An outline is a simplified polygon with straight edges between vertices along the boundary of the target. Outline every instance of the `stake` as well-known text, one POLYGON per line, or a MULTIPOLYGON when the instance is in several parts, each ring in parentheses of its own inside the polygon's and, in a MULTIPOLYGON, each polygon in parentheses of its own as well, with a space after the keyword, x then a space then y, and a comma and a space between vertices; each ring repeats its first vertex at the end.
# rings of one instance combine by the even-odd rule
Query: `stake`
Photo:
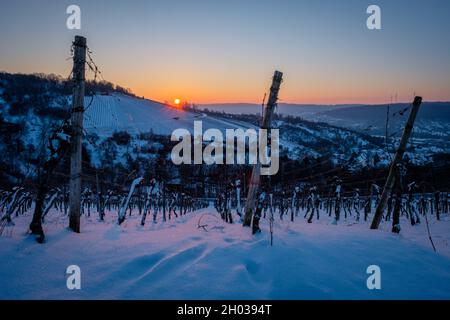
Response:
POLYGON ((81 193, 82 155, 83 116, 84 112, 85 78, 86 48, 86 38, 77 35, 73 44, 74 48, 73 67, 73 83, 74 81, 72 108, 71 113, 71 123, 72 127, 71 148, 70 175, 70 215, 69 228, 75 232, 80 234, 80 209, 81 203, 80 199, 81 193))
POLYGON ((390 196, 395 181, 395 172, 397 164, 401 162, 406 149, 407 144, 411 134, 418 111, 422 102, 422 98, 417 96, 416 96, 414 100, 412 109, 405 127, 401 140, 400 144, 397 151, 394 159, 391 164, 387 180, 386 181, 381 198, 379 202, 370 228, 373 229, 378 229, 379 225, 381 221, 388 197, 390 196))
POLYGON ((386 122, 385 127, 385 142, 386 148, 388 151, 388 137, 389 121, 390 109, 390 105, 388 105, 387 108, 386 122))
MULTIPOLYGON (((256 206, 257 194, 259 190, 260 180, 260 173, 261 165, 259 161, 253 167, 253 169, 248 192, 246 200, 245 209, 245 214, 244 219, 243 226, 250 227, 252 219, 256 206)), ((271 125, 271 120, 277 103, 279 90, 281 85, 283 73, 275 70, 269 98, 264 115, 261 129, 269 129, 271 125)))

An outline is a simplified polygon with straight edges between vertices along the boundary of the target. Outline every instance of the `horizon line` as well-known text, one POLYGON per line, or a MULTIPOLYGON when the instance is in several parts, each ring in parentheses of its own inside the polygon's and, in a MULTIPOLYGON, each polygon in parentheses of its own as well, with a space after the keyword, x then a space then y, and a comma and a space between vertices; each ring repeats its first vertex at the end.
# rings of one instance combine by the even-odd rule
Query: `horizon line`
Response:
MULTIPOLYGON (((309 106, 319 106, 317 107, 326 106, 381 106, 388 105, 405 104, 409 104, 413 102, 411 101, 382 102, 377 103, 369 102, 358 102, 344 103, 346 102, 338 103, 321 103, 295 102, 289 101, 287 102, 284 101, 277 104, 280 105, 309 106)), ((209 106, 226 105, 238 105, 261 106, 261 103, 253 102, 203 102, 199 103, 186 101, 183 102, 190 104, 202 106, 209 105, 209 106)), ((99 83, 104 82, 109 82, 116 86, 119 86, 131 90, 131 94, 135 95, 137 97, 141 97, 145 99, 165 105, 170 104, 169 100, 162 101, 148 97, 144 95, 140 95, 134 92, 132 88, 127 88, 121 85, 109 80, 104 79, 95 81, 99 83)), ((16 75, 32 75, 36 76, 45 75, 53 75, 59 77, 62 81, 67 81, 68 79, 59 74, 51 72, 50 73, 42 72, 33 72, 29 73, 19 72, 9 72, 5 70, 0 70, 0 74, 1 73, 16 75)), ((450 103, 450 98, 447 100, 437 99, 423 100, 423 103, 450 103)), ((88 81, 92 81, 94 79, 85 79, 88 81)))

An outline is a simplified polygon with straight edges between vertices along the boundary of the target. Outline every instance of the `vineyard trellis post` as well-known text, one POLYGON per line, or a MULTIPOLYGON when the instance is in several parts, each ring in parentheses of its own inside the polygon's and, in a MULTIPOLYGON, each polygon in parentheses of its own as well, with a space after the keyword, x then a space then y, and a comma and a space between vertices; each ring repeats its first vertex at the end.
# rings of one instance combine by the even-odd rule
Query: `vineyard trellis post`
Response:
POLYGON ((81 194, 82 154, 82 144, 83 126, 84 106, 85 84, 85 75, 86 53, 87 47, 86 38, 79 36, 75 36, 75 40, 73 44, 74 53, 73 60, 73 94, 71 116, 72 135, 71 140, 70 180, 70 215, 69 228, 75 232, 80 234, 80 218, 81 194))
MULTIPOLYGON (((252 218, 256 207, 257 196, 259 188, 260 182, 260 176, 261 164, 258 160, 253 168, 248 191, 245 207, 245 212, 243 226, 250 227, 252 222, 252 218)), ((277 103, 279 90, 282 82, 283 73, 279 71, 275 71, 273 78, 272 85, 270 89, 270 93, 263 119, 261 127, 263 129, 270 129, 272 116, 274 112, 277 103)))
POLYGON ((391 194, 394 185, 395 179, 396 166, 402 161, 407 145, 409 139, 411 135, 415 120, 421 104, 422 102, 422 97, 416 96, 413 103, 411 112, 407 122, 398 148, 395 157, 392 162, 390 168, 387 180, 383 189, 382 195, 380 200, 377 206, 375 214, 370 229, 378 229, 379 226, 382 219, 383 213, 388 199, 391 194))

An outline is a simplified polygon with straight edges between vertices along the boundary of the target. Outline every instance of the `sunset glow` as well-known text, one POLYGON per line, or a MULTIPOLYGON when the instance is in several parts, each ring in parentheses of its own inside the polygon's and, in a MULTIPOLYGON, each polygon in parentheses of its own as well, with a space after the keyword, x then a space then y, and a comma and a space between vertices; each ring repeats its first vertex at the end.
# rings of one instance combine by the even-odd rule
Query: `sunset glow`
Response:
POLYGON ((135 94, 159 101, 169 101, 175 106, 187 101, 191 103, 260 103, 270 83, 273 70, 281 70, 286 76, 280 95, 280 102, 318 104, 368 103, 372 104, 390 102, 392 95, 400 101, 410 101, 414 93, 422 95, 426 101, 450 100, 450 42, 441 40, 447 37, 446 31, 450 27, 449 4, 444 2, 436 6, 420 6, 405 0, 383 2, 383 9, 390 14, 383 15, 383 30, 376 32, 367 30, 365 8, 356 1, 338 2, 326 2, 327 10, 323 10, 323 2, 287 1, 281 8, 276 1, 268 1, 263 5, 253 0, 231 4, 227 1, 210 2, 206 5, 192 5, 184 1, 167 2, 143 1, 140 6, 131 6, 124 2, 89 1, 79 0, 84 12, 82 30, 75 32, 66 29, 64 23, 65 3, 43 6, 40 2, 30 1, 24 14, 23 5, 6 1, 0 12, 0 22, 6 31, 9 26, 14 25, 14 39, 11 32, 1 32, 0 42, 9 44, 0 48, 0 70, 8 72, 58 74, 65 77, 70 73, 69 48, 75 34, 85 36, 105 79, 118 85, 131 89, 135 94), (276 28, 267 28, 267 20, 287 21, 276 28), (45 46, 40 46, 39 37, 50 33, 45 46), (189 97, 177 103, 173 96, 189 97), (260 12, 255 12, 255 8, 265 8, 260 12), (418 25, 410 21, 424 21, 418 25), (420 41, 420 47, 411 38, 420 41), (32 50, 40 47, 39 53, 32 50))
MULTIPOLYGON (((329 310, 333 318, 356 313, 345 304, 336 308, 338 301, 393 301, 401 314, 412 308, 402 308, 394 301, 450 301, 450 40, 450 0, 94 0, 0 0, 0 249, 0 304, 11 301, 14 311, 28 310, 33 317, 42 309, 21 307, 23 302, 70 301, 112 301, 144 301, 143 311, 175 319, 254 318, 277 319, 279 313, 306 315, 305 305, 313 311, 329 310), (308 299, 334 303, 331 308, 305 303, 308 299)), ((382 304, 369 310, 384 310, 382 304)))

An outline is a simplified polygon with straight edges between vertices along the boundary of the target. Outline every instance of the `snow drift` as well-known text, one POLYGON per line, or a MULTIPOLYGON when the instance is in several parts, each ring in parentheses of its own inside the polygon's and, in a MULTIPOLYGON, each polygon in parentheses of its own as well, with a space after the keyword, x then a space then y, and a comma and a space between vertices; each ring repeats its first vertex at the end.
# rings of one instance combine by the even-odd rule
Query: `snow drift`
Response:
POLYGON ((307 224, 300 218, 293 223, 276 220, 274 246, 270 247, 267 221, 262 221, 263 233, 253 238, 248 230, 237 224, 223 224, 218 214, 212 214, 214 209, 210 208, 183 217, 176 221, 139 226, 140 217, 136 214, 128 218, 122 226, 116 225, 117 213, 108 213, 106 223, 97 222, 97 217, 82 216, 82 235, 68 232, 66 217, 51 211, 44 226, 48 242, 42 246, 25 234, 30 218, 30 214, 15 218, 16 226, 9 226, 1 239, 0 254, 0 299, 382 299, 450 299, 450 257, 448 229, 450 221, 432 221, 431 227, 439 254, 433 252, 426 236, 425 225, 412 227, 405 224, 400 236, 384 231, 369 231, 366 224, 357 225, 342 221, 340 225, 334 226, 324 217, 320 223, 307 224), (81 268, 81 290, 70 291, 66 287, 66 267, 74 264, 81 268), (366 268, 374 264, 380 266, 382 274, 382 290, 368 290, 366 268), (207 231, 197 226, 200 218, 208 224, 207 231))

